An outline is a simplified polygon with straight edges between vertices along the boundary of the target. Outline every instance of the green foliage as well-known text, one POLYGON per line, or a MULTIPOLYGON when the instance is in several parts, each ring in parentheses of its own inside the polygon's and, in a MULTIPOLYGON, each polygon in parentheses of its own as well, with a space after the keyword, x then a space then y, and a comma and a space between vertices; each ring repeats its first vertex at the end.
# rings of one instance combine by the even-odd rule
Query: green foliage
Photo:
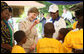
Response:
POLYGON ((63 12, 63 10, 65 7, 68 11, 69 9, 72 5, 58 5, 59 9, 59 15, 61 16, 63 12))
POLYGON ((43 8, 41 8, 39 9, 41 13, 48 13, 49 6, 53 3, 51 3, 44 1, 36 1, 43 4, 47 6, 43 8))
MULTIPOLYGON (((73 24, 72 22, 72 24, 68 21, 67 20, 65 21, 68 25, 67 24, 66 28, 72 28, 73 24)), ((74 19, 73 22, 76 22, 74 19)))
MULTIPOLYGON (((45 18, 48 13, 49 13, 48 10, 50 5, 51 5, 53 4, 45 1, 36 1, 43 4, 47 6, 43 8, 38 9, 40 10, 40 13, 45 13, 44 17, 45 15, 45 18)), ((72 5, 58 5, 59 9, 59 15, 61 16, 63 12, 63 8, 66 8, 68 11, 69 9, 72 5)), ((41 23, 39 24, 35 27, 39 26, 39 29, 38 27, 39 31, 40 35, 42 32, 42 24, 41 23)), ((71 22, 66 21, 67 25, 68 24, 67 28, 72 28, 73 24, 69 23, 71 22)))
POLYGON ((63 12, 63 5, 58 5, 59 11, 59 16, 61 16, 63 12))
MULTIPOLYGON (((53 4, 53 3, 48 2, 44 1, 36 1, 43 4, 47 6, 43 8, 41 8, 39 9, 41 13, 48 13, 49 6, 53 4)), ((63 8, 66 8, 68 11, 69 9, 72 5, 58 5, 59 9, 59 15, 61 16, 63 12, 63 8)))

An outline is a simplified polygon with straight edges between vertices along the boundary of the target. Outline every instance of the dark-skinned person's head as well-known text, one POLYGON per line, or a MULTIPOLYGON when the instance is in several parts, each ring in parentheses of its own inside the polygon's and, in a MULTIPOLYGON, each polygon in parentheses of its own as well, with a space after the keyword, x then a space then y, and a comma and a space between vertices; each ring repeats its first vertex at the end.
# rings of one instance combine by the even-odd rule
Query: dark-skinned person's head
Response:
POLYGON ((24 44, 25 43, 27 39, 26 35, 24 31, 18 30, 20 31, 16 31, 14 34, 14 40, 16 40, 17 44, 24 44))
POLYGON ((52 38, 53 34, 54 32, 55 34, 55 29, 53 24, 49 22, 50 23, 46 23, 44 26, 44 37, 51 38, 52 38))
POLYGON ((78 3, 74 5, 70 8, 70 10, 75 12, 75 16, 77 19, 78 21, 80 17, 83 16, 83 2, 79 2, 81 3, 78 3))
POLYGON ((74 29, 70 28, 61 28, 58 33, 58 37, 57 38, 58 40, 62 40, 64 43, 64 39, 68 32, 74 29))
POLYGON ((76 24, 76 28, 82 29, 83 27, 83 16, 81 16, 78 21, 77 26, 76 24))
POLYGON ((11 18, 12 17, 12 13, 13 11, 11 7, 9 5, 9 14, 8 18, 11 18))
POLYGON ((75 11, 75 16, 77 19, 78 21, 82 15, 83 17, 83 9, 78 9, 80 10, 75 11))
POLYGON ((57 5, 54 4, 50 6, 48 11, 50 14, 50 15, 52 18, 54 20, 59 17, 59 9, 57 5))
POLYGON ((8 4, 5 2, 1 2, 1 19, 3 19, 7 21, 8 21, 10 15, 9 8, 8 4))

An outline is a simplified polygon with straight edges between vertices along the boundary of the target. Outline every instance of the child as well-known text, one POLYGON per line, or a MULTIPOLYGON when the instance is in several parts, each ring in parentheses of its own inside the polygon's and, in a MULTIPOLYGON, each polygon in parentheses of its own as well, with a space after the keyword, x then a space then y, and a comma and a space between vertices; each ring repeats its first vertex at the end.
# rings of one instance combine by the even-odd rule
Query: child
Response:
POLYGON ((55 33, 55 29, 53 24, 51 23, 46 23, 44 26, 44 38, 39 40, 38 39, 37 48, 37 53, 63 53, 62 47, 61 43, 57 40, 53 38, 53 33, 55 33))
POLYGON ((80 19, 79 19, 77 24, 76 29, 73 30, 69 32, 66 36, 64 40, 63 46, 65 49, 67 53, 72 53, 72 50, 75 49, 77 50, 75 53, 79 51, 78 50, 80 51, 81 49, 81 52, 78 53, 83 53, 82 48, 83 50, 83 17, 84 16, 80 17, 80 19))
POLYGON ((23 47, 22 46, 26 41, 27 38, 24 32, 22 31, 18 31, 14 33, 14 38, 17 42, 17 46, 16 44, 12 49, 12 53, 26 53, 23 47))
POLYGON ((71 28, 61 28, 59 31, 57 39, 59 40, 63 40, 61 41, 64 42, 64 39, 66 35, 69 31, 74 30, 71 28))
MULTIPOLYGON (((82 15, 78 21, 76 28, 79 28, 79 31, 81 29, 82 31, 83 27, 83 17, 82 15)), ((75 53, 83 53, 83 48, 78 49, 74 48, 72 48, 72 52, 75 53)), ((83 35, 81 40, 83 41, 82 38, 83 40, 83 35)), ((81 45, 82 45, 82 44, 81 43, 81 45)))

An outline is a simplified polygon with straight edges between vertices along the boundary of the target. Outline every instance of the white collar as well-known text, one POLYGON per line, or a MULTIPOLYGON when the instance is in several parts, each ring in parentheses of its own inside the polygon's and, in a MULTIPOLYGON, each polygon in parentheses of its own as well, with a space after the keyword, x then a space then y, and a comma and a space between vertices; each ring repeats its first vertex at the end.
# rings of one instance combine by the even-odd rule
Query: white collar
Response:
POLYGON ((83 30, 83 28, 80 29, 78 28, 75 29, 71 31, 74 31, 83 30))

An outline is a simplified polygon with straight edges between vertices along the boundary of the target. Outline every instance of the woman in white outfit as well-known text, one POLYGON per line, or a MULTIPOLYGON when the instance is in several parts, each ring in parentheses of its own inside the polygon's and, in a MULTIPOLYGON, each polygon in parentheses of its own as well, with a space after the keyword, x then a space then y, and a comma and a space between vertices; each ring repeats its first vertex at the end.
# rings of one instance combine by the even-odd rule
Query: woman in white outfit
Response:
POLYGON ((26 43, 23 46, 26 52, 26 53, 34 53, 34 49, 35 49, 35 44, 37 42, 37 39, 38 39, 37 31, 36 31, 35 27, 34 27, 36 24, 38 24, 38 20, 36 20, 34 21, 35 18, 39 15, 39 12, 38 9, 36 7, 31 8, 28 12, 28 17, 22 20, 19 22, 19 30, 23 30, 26 33, 27 39, 26 43), (33 49, 33 50, 32 49, 33 49), (31 51, 32 50, 32 51, 31 51))

